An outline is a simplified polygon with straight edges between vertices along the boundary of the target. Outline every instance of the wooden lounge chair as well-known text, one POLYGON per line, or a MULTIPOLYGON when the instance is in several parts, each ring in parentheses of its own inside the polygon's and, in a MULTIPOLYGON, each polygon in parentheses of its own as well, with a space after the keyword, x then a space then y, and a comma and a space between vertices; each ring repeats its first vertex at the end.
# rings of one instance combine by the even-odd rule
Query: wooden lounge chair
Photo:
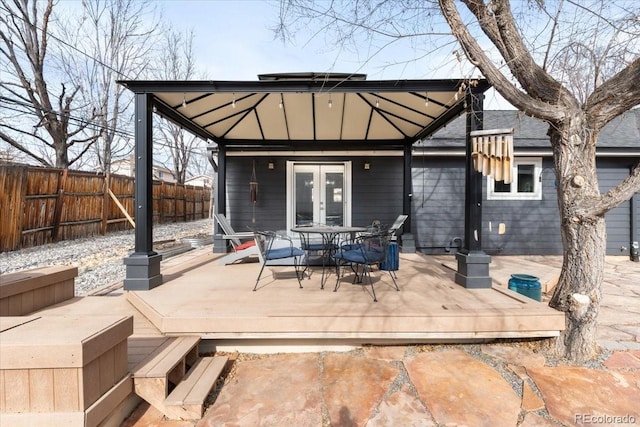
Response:
POLYGON ((238 261, 244 261, 250 258, 254 258, 259 256, 259 251, 255 243, 253 231, 241 232, 236 232, 224 214, 218 213, 214 213, 214 216, 223 232, 223 238, 231 242, 233 252, 229 253, 218 260, 218 265, 226 265, 234 263, 238 261))
POLYGON ((388 230, 392 237, 393 238, 397 237, 397 233, 400 228, 401 228, 408 217, 408 215, 399 215, 395 222, 390 226, 388 230))

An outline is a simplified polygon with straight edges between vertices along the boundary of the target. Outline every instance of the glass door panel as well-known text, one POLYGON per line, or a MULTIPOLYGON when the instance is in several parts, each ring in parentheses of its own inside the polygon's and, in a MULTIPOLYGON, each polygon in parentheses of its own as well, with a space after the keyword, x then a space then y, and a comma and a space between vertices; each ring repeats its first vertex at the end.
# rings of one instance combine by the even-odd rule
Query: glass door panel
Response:
POLYGON ((321 202, 324 206, 324 209, 321 208, 321 217, 324 216, 321 221, 328 225, 343 226, 344 224, 344 214, 345 208, 343 196, 344 180, 344 172, 334 172, 324 171, 321 166, 321 178, 324 185, 324 196, 321 202))
POLYGON ((295 206, 294 210, 295 216, 295 225, 300 226, 311 225, 314 221, 314 172, 296 171, 295 174, 295 206))

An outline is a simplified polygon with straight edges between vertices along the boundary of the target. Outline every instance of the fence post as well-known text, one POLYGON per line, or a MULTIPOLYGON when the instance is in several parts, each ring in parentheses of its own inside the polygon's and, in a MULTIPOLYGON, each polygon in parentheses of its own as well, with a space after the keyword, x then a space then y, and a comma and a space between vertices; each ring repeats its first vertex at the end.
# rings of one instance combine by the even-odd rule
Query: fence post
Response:
POLYGON ((110 199, 109 193, 110 187, 110 175, 108 172, 104 177, 103 193, 102 214, 101 231, 101 235, 106 235, 107 229, 109 210, 108 208, 110 199))
POLYGON ((58 185, 56 203, 54 211, 53 223, 52 236, 52 241, 58 241, 58 236, 60 225, 62 212, 64 205, 64 199, 65 187, 68 174, 68 169, 65 168, 62 172, 62 176, 59 178, 58 185))
POLYGON ((177 211, 178 197, 178 193, 177 182, 172 183, 174 187, 173 202, 173 222, 176 223, 177 221, 177 216, 178 212, 177 211))
POLYGON ((186 185, 185 184, 181 184, 182 188, 183 198, 183 222, 188 222, 188 212, 187 208, 188 200, 187 201, 188 195, 188 190, 186 185))

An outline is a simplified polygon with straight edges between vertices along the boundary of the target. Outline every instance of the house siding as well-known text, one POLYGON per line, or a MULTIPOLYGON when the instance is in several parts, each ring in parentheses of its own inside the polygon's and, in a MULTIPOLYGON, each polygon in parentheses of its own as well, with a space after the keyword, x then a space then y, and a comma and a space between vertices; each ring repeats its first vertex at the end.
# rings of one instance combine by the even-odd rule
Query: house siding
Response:
POLYGON ((403 177, 403 158, 398 156, 380 157, 336 157, 324 158, 302 157, 241 157, 227 156, 226 196, 227 206, 226 213, 235 231, 246 231, 248 227, 270 230, 284 230, 286 226, 286 188, 287 184, 286 161, 291 160, 317 162, 335 162, 352 161, 352 225, 368 225, 374 220, 378 220, 385 224, 391 224, 402 213, 403 177), (258 186, 258 200, 254 207, 250 200, 249 187, 254 161, 258 186), (272 171, 268 169, 268 161, 273 161, 276 166, 272 171), (362 168, 365 160, 370 163, 369 171, 362 168))
POLYGON ((411 216, 413 233, 417 250, 428 254, 445 252, 455 237, 464 239, 464 215, 465 183, 464 162, 462 158, 423 158, 414 158, 412 170, 412 181, 413 191, 411 216))
MULTIPOLYGON (((607 228, 607 255, 628 255, 631 239, 631 203, 626 201, 610 211, 605 215, 605 219, 607 228)), ((628 166, 624 167, 626 162, 607 159, 598 161, 598 173, 600 190, 603 194, 610 189, 616 186, 630 174, 632 165, 628 161, 628 166)), ((638 214, 637 211, 637 202, 634 207, 636 211, 635 218, 637 223, 638 214)), ((633 197, 638 198, 637 194, 633 197)), ((638 225, 636 222, 636 229, 638 225)))
MULTIPOLYGON (((542 168, 542 200, 487 200, 486 178, 483 182, 483 199, 482 244, 485 251, 490 254, 517 255, 562 255, 562 244, 552 159, 544 158, 542 168), (505 223, 506 233, 498 234, 499 223, 505 223)), ((412 229, 416 242, 416 248, 421 252, 429 254, 456 252, 458 245, 454 238, 464 239, 464 209, 465 191, 464 158, 426 157, 414 157, 412 175, 413 186, 412 211, 412 229)), ((631 215, 629 202, 625 202, 606 215, 607 231, 607 255, 627 255, 630 242, 631 215)), ((621 182, 631 171, 621 159, 602 159, 597 162, 600 187, 605 191, 621 182)), ((636 223, 638 217, 636 204, 636 223)))
POLYGON ((523 255, 527 254, 550 255, 562 254, 562 244, 553 164, 551 159, 543 159, 542 170, 542 200, 487 200, 487 179, 483 180, 484 201, 483 208, 483 245, 488 253, 493 254, 523 255), (498 227, 499 223, 504 223, 506 231, 503 235, 498 234, 498 227), (489 222, 491 222, 491 231, 489 231, 489 222))

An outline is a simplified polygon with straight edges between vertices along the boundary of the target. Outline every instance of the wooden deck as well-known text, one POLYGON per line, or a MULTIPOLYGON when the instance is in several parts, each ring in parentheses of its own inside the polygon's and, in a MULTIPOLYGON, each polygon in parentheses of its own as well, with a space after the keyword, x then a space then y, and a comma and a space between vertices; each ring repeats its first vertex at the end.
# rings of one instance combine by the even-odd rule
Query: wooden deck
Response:
POLYGON ((481 290, 468 290, 454 283, 455 260, 453 256, 426 256, 418 254, 401 254, 397 281, 401 291, 396 291, 387 272, 373 272, 378 302, 374 303, 366 287, 351 284, 352 276, 346 275, 337 292, 333 292, 336 277, 333 271, 327 270, 325 290, 320 289, 321 269, 314 270, 310 278, 302 281, 304 289, 299 289, 291 267, 273 267, 264 272, 257 291, 252 291, 260 266, 257 262, 220 266, 215 261, 221 254, 212 254, 210 248, 203 247, 169 259, 161 265, 165 284, 149 291, 114 291, 105 296, 77 297, 31 314, 39 316, 89 316, 103 314, 134 315, 134 333, 129 339, 130 365, 139 360, 165 336, 198 335, 219 349, 235 347, 246 350, 252 347, 305 345, 330 346, 370 344, 437 343, 504 338, 528 338, 557 336, 564 327, 564 314, 505 288, 511 273, 528 273, 540 277, 542 284, 553 283, 560 271, 560 263, 552 260, 543 264, 520 257, 493 257, 491 266, 494 288, 481 290))
POLYGON ((303 280, 303 289, 299 289, 291 267, 275 267, 264 273, 256 292, 252 291, 260 266, 256 263, 219 266, 214 262, 220 255, 202 249, 190 254, 189 258, 163 265, 164 284, 152 290, 124 292, 126 299, 164 335, 194 334, 223 343, 245 341, 262 341, 366 344, 447 342, 504 338, 555 337, 564 327, 564 314, 505 288, 511 273, 530 273, 542 278, 543 287, 560 273, 557 265, 543 265, 517 257, 500 257, 492 262, 491 273, 495 283, 492 289, 468 290, 454 283, 455 260, 453 256, 431 257, 418 254, 401 254, 400 269, 397 273, 400 292, 396 291, 387 272, 373 272, 378 302, 374 303, 369 293, 371 287, 351 284, 352 276, 346 275, 337 292, 333 292, 336 279, 335 272, 327 270, 325 290, 320 289, 321 269, 314 270, 310 278, 303 280))

